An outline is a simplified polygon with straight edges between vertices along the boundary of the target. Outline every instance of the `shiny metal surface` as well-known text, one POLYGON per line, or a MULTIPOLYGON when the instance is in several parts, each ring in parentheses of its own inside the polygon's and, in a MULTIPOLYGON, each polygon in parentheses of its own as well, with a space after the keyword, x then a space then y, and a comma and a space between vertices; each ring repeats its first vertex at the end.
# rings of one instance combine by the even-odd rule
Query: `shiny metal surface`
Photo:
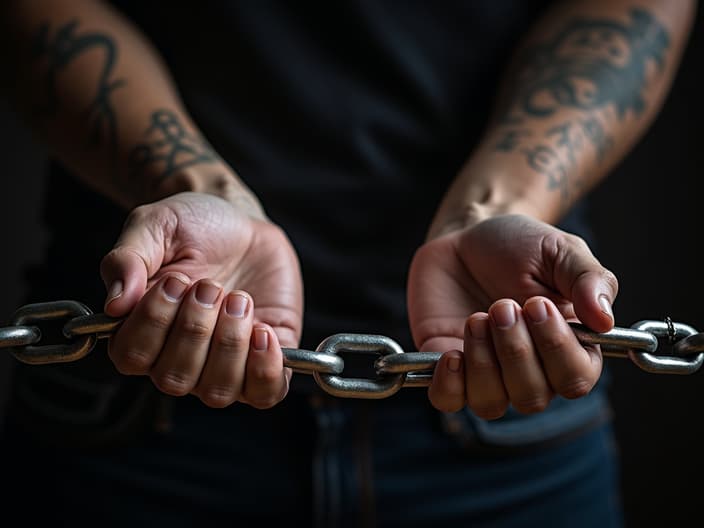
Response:
POLYGON ((12 326, 0 328, 0 348, 7 348, 27 346, 37 343, 41 338, 41 332, 37 327, 31 326, 12 326))
MULTIPOLYGON (((405 374, 396 374, 381 376, 377 379, 349 378, 315 372, 313 376, 320 387, 333 396, 344 398, 378 399, 388 397, 394 394, 403 387, 406 376, 405 374)), ((317 351, 328 354, 336 355, 342 352, 389 355, 394 354, 405 354, 396 342, 386 336, 362 334, 336 334, 327 338, 318 346, 317 351)))
MULTIPOLYGON (((85 335, 65 344, 34 344, 26 346, 9 348, 13 355, 22 362, 32 364, 43 364, 76 361, 86 356, 93 348, 97 339, 95 335, 85 335)), ((55 319, 70 318, 91 314, 91 310, 83 304, 73 300, 61 300, 52 302, 28 304, 18 309, 11 319, 11 324, 15 326, 25 326, 55 319)))
MULTIPOLYGON (((292 348, 283 348, 284 365, 298 373, 312 375, 320 387, 331 395, 343 398, 379 399, 389 397, 404 387, 426 387, 431 384, 435 367, 442 354, 438 352, 404 352, 396 342, 384 335, 339 333, 326 338, 314 351, 292 348), (373 379, 344 377, 345 361, 341 354, 368 355, 375 375, 373 379)), ((108 338, 118 330, 124 319, 110 317, 102 313, 95 314, 84 304, 69 299, 51 302, 30 304, 18 309, 13 315, 9 326, 0 327, 0 348, 6 348, 20 361, 37 365, 80 360, 93 349, 98 339, 108 338), (61 329, 66 343, 50 344, 43 341, 42 325, 49 321, 66 319, 61 329)), ((660 374, 691 374, 698 371, 704 363, 704 335, 688 325, 674 322, 667 317, 664 321, 645 320, 637 322, 630 328, 616 327, 605 333, 596 333, 581 324, 569 323, 577 338, 584 345, 599 345, 604 356, 630 359, 635 365, 648 372, 660 374)))
POLYGON ((681 350, 674 347, 679 340, 698 334, 696 330, 691 326, 680 323, 673 323, 669 321, 660 321, 644 320, 636 323, 631 327, 637 330, 650 333, 657 337, 661 346, 666 342, 670 351, 657 354, 633 350, 628 354, 631 360, 642 369, 648 372, 660 374, 691 374, 699 370, 704 362, 704 352, 685 357, 678 357, 675 353, 681 350))

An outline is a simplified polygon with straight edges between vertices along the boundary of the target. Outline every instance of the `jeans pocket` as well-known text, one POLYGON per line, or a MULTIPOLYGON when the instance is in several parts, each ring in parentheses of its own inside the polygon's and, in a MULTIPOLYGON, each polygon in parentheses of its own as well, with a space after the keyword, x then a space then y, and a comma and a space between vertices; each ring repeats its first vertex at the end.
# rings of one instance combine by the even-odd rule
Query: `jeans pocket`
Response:
POLYGON ((477 416, 467 407, 457 413, 445 414, 443 418, 446 431, 456 438, 464 447, 479 448, 493 448, 501 450, 530 448, 553 443, 610 420, 612 412, 605 390, 595 390, 587 396, 572 401, 558 396, 554 398, 546 410, 532 415, 521 414, 511 406, 502 418, 494 420, 486 420, 477 416))

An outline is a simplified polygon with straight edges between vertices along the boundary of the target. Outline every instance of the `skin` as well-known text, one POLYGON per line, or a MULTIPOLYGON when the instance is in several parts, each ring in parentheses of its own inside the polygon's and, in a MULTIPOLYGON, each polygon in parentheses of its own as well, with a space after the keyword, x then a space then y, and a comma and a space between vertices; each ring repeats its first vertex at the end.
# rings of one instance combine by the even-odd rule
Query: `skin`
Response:
MULTIPOLYGON (((557 393, 570 399, 587 395, 600 376, 602 361, 598 348, 580 346, 566 323, 575 319, 602 333, 615 324, 611 308, 619 289, 615 276, 601 265, 582 240, 553 227, 567 211, 622 159, 655 117, 672 80, 690 29, 694 1, 559 1, 527 35, 507 73, 486 133, 450 186, 411 265, 408 283, 409 325, 418 349, 445 352, 437 366, 428 398, 437 409, 452 412, 466 405, 488 420, 502 416, 510 404, 525 413, 540 412, 557 393), (653 39, 636 40, 642 26, 653 39)), ((193 394, 211 407, 224 407, 237 401, 268 409, 286 397, 291 372, 283 366, 281 346, 296 347, 301 334, 304 290, 297 257, 283 230, 269 222, 264 208, 237 173, 216 154, 182 105, 172 79, 156 51, 131 23, 102 2, 87 0, 9 1, 2 9, 4 49, 15 76, 17 92, 10 94, 50 151, 82 180, 129 211, 124 230, 100 268, 107 289, 105 312, 127 319, 110 341, 109 356, 122 374, 149 376, 162 392, 178 396, 193 394)))

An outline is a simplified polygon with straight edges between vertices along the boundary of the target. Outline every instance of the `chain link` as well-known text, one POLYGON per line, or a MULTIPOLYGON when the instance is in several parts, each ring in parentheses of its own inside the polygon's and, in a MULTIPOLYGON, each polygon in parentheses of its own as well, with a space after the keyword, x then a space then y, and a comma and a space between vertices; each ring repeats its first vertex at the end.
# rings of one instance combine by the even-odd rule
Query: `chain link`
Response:
MULTIPOLYGON (((299 373, 312 375, 319 386, 329 394, 343 398, 381 399, 389 397, 405 387, 427 387, 431 384, 434 368, 442 353, 438 352, 405 352, 394 340, 381 335, 341 333, 327 337, 314 351, 290 348, 283 348, 284 365, 299 373), (370 379, 344 377, 345 362, 341 354, 372 355, 375 377, 370 379)), ((6 348, 19 361, 35 365, 77 361, 89 354, 99 339, 110 338, 117 330, 124 319, 111 317, 103 313, 94 313, 84 304, 70 299, 50 302, 29 304, 18 309, 11 318, 8 326, 0 328, 0 349, 6 348), (42 344, 43 336, 41 327, 51 321, 62 323, 63 343, 42 344)), ((698 371, 704 362, 704 333, 699 333, 689 325, 674 322, 668 317, 664 321, 646 320, 640 321, 627 328, 616 327, 605 333, 596 333, 581 324, 569 323, 577 338, 584 345, 599 345, 604 357, 628 358, 637 366, 647 372, 661 374, 691 374, 698 371)))

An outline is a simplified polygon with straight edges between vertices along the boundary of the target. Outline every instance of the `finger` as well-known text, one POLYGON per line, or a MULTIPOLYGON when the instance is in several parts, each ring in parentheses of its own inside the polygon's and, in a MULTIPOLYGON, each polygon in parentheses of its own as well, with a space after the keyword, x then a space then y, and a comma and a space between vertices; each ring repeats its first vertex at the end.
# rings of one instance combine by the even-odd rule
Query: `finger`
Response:
POLYGON ((503 381, 500 365, 493 349, 490 332, 488 314, 477 312, 468 318, 465 325, 465 333, 464 350, 467 404, 477 416, 489 420, 499 418, 505 414, 509 401, 503 381))
POLYGON ((250 296, 242 291, 235 291, 229 293, 222 303, 206 362, 199 380, 194 392, 205 404, 211 407, 224 407, 231 404, 239 399, 245 376, 245 371, 252 329, 252 301, 250 296))
POLYGON ((442 355, 438 361, 435 368, 431 384, 428 390, 428 396, 431 403, 436 409, 445 412, 454 412, 458 411, 464 407, 466 402, 464 379, 463 357, 461 352, 457 350, 450 350, 442 355))
POLYGON ((582 239, 577 237, 567 239, 573 241, 572 245, 564 251, 564 258, 557 259, 554 269, 554 275, 557 287, 562 294, 573 302, 575 312, 580 321, 596 332, 607 332, 614 326, 614 319, 612 306, 618 292, 618 281, 614 274, 602 266, 582 239))
POLYGON ((244 399, 247 403, 258 409, 266 409, 272 407, 281 401, 286 395, 288 391, 291 370, 283 366, 283 356, 278 338, 272 328, 268 325, 258 323, 254 326, 250 343, 250 347, 246 367, 246 374, 243 391, 244 399))
POLYGON ((104 309, 107 314, 117 317, 124 315, 132 309, 145 293, 148 279, 158 271, 163 261, 164 249, 164 225, 168 224, 161 214, 156 213, 154 208, 144 206, 134 209, 129 215, 119 239, 111 251, 103 257, 100 267, 101 276, 107 289, 107 294, 104 309))
POLYGON ((566 398, 577 398, 587 395, 596 383, 601 373, 602 367, 601 354, 593 347, 586 348, 582 346, 565 320, 551 301, 543 297, 534 297, 527 300, 523 309, 526 321, 549 382, 555 392, 566 398))
POLYGON ((182 274, 171 273, 165 275, 148 291, 121 325, 115 335, 111 337, 109 344, 109 356, 119 372, 124 374, 141 375, 147 374, 158 357, 167 337, 172 324, 177 315, 181 301, 190 285, 189 279, 182 274))
POLYGON ((520 413, 532 413, 544 410, 552 397, 552 393, 533 345, 531 336, 522 315, 521 310, 515 301, 503 299, 496 302, 490 307, 489 312, 492 339, 501 370, 505 388, 512 404, 520 413))
POLYGON ((183 300, 165 343, 150 373, 152 381, 162 392, 175 396, 182 396, 191 392, 198 382, 202 368, 205 363, 222 299, 222 290, 219 285, 207 279, 196 282, 183 300))

